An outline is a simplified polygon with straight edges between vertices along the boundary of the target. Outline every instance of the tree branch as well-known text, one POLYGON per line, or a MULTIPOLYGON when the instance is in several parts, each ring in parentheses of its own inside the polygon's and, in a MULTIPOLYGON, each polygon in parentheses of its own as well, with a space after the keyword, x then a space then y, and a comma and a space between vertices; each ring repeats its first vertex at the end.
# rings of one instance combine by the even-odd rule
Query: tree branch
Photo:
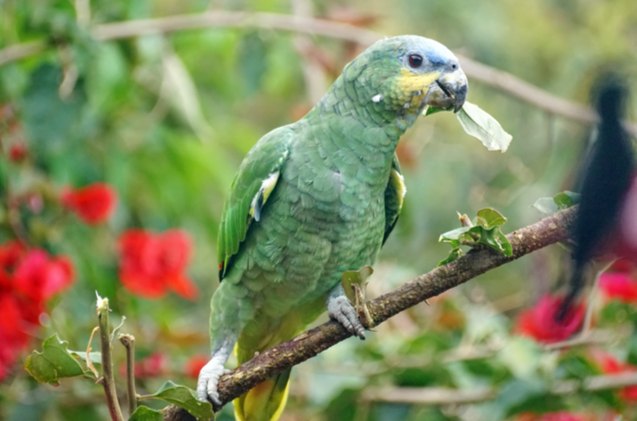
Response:
MULTIPOLYGON (((395 290, 378 297, 368 303, 368 308, 376 326, 399 312, 453 288, 481 274, 532 252, 568 238, 570 229, 575 217, 575 206, 545 218, 531 225, 512 232, 507 236, 513 248, 513 256, 507 257, 488 249, 474 249, 448 265, 437 267, 428 273, 418 276, 395 290)), ((263 352, 229 373, 222 376, 219 385, 219 391, 221 402, 226 403, 239 396, 265 379, 315 356, 326 349, 351 336, 338 322, 330 321, 305 332, 293 339, 263 352)), ((170 420, 174 421, 187 419, 181 417, 184 411, 172 411, 170 420)))
MULTIPOLYGON (((218 28, 258 28, 292 32, 343 40, 366 46, 385 36, 374 31, 353 26, 349 24, 314 18, 271 13, 214 10, 196 14, 175 15, 164 17, 99 24, 93 27, 91 34, 97 41, 108 41, 154 34, 165 34, 188 30, 218 28)), ((599 118, 592 108, 559 97, 537 87, 511 74, 457 54, 468 77, 480 81, 486 85, 502 91, 549 113, 588 125, 596 123, 599 118)), ((0 66, 41 53, 47 46, 42 40, 10 46, 0 50, 0 66)), ((637 123, 625 121, 625 128, 633 137, 637 137, 637 123)))

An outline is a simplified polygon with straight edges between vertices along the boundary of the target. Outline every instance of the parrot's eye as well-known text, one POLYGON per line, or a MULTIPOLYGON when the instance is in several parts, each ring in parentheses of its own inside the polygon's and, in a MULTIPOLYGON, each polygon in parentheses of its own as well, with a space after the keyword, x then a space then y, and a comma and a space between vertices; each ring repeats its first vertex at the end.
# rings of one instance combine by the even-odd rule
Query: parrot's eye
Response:
POLYGON ((420 67, 422 65, 423 61, 423 57, 419 54, 410 54, 408 57, 408 62, 410 67, 415 69, 420 67))

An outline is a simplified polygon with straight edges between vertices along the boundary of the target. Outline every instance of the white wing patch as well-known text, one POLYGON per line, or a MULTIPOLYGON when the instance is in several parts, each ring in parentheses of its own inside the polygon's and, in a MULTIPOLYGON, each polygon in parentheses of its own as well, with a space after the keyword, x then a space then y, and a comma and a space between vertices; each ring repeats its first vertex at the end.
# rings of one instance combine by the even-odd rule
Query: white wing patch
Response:
POLYGON ((252 218, 259 223, 261 216, 261 212, 265 203, 274 189, 278 180, 280 172, 276 171, 268 175, 267 179, 264 179, 258 191, 253 198, 251 202, 249 213, 252 218))

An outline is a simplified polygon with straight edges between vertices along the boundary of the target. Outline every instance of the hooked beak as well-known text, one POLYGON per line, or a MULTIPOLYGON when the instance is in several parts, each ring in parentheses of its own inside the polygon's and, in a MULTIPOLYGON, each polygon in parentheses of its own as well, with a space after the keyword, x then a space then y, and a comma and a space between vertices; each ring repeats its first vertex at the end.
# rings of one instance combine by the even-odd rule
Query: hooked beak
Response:
POLYGON ((451 72, 443 73, 435 82, 431 84, 426 97, 426 104, 434 107, 457 112, 461 109, 466 99, 468 87, 468 82, 466 76, 462 70, 459 68, 451 72))

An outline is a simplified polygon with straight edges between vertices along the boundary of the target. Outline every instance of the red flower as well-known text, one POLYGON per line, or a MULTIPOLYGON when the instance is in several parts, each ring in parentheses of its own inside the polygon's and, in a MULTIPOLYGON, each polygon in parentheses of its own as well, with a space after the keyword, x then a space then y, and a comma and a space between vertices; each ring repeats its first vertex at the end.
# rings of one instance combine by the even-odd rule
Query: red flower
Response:
MULTIPOLYGON (((617 374, 625 372, 632 372, 637 371, 637 367, 619 361, 611 355, 600 353, 595 356, 595 358, 598 362, 602 371, 608 374, 617 374)), ((620 389, 620 395, 622 399, 631 402, 637 402, 637 386, 628 386, 620 389)))
POLYGON ((15 289, 35 302, 42 302, 47 300, 52 296, 65 288, 72 283, 73 271, 70 261, 66 257, 54 258, 50 258, 44 251, 37 249, 29 251, 16 268, 14 274, 15 289))
POLYGON ((2 317, 0 317, 0 350, 0 381, 7 377, 12 367, 22 351, 27 345, 30 339, 31 324, 37 322, 33 318, 34 311, 30 311, 24 312, 25 308, 18 300, 7 291, 0 291, 0 308, 2 308, 2 317))
POLYGON ((524 335, 529 336, 541 342, 547 343, 560 341, 568 338, 580 329, 584 318, 585 310, 583 304, 577 304, 573 306, 562 322, 556 321, 556 315, 560 308, 563 298, 557 296, 543 295, 535 306, 520 313, 517 322, 517 331, 524 335))
POLYGON ((204 365, 209 361, 209 357, 205 355, 194 355, 186 362, 185 373, 188 377, 194 378, 198 378, 200 372, 204 365))
POLYGON ((618 257, 637 263, 637 175, 635 175, 628 191, 625 196, 618 222, 609 236, 608 243, 611 245, 607 247, 611 253, 618 257))
POLYGON ((25 247, 21 244, 15 241, 13 241, 0 245, 0 270, 6 273, 13 272, 22 255, 25 253, 25 247))
POLYGON ((10 146, 9 151, 9 159, 13 162, 18 163, 22 161, 26 158, 28 154, 28 150, 25 144, 21 143, 17 143, 10 146))
POLYGON ((604 295, 608 298, 615 299, 628 303, 633 303, 637 302, 637 283, 628 273, 616 272, 607 272, 600 275, 599 282, 599 287, 604 295))
POLYGON ((120 277, 125 287, 132 292, 148 298, 156 298, 164 295, 167 289, 171 289, 186 298, 191 299, 195 298, 197 294, 197 289, 190 279, 184 273, 190 257, 191 245, 188 236, 180 230, 171 230, 164 233, 158 234, 142 230, 129 230, 122 234, 119 239, 120 257, 120 277))
POLYGON ((61 199, 62 203, 87 224, 95 225, 105 221, 113 212, 116 202, 116 193, 110 186, 104 183, 95 183, 83 188, 75 189, 69 189, 62 192, 61 199))
POLYGON ((535 414, 527 413, 522 415, 517 418, 518 421, 586 421, 587 419, 582 416, 571 413, 564 411, 556 412, 540 414, 535 414))
POLYGON ((70 262, 64 257, 52 258, 41 249, 33 249, 29 250, 14 241, 0 246, 0 308, 2 312, 0 319, 0 380, 7 376, 11 368, 29 342, 34 332, 39 326, 40 315, 45 309, 46 300, 66 287, 72 282, 73 271, 70 262))
POLYGON ((134 370, 136 378, 145 378, 156 377, 167 373, 167 365, 168 361, 164 353, 156 352, 137 362, 134 370))

